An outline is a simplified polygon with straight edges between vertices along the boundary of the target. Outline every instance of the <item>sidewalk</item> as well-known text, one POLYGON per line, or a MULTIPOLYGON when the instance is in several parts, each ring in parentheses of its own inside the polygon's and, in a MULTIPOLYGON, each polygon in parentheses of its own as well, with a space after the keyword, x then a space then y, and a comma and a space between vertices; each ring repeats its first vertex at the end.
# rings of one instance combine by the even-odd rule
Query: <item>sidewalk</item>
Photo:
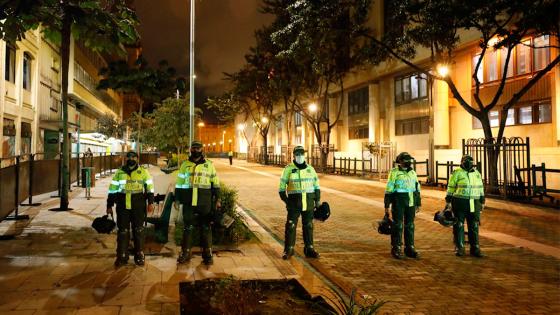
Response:
MULTIPOLYGON (((115 256, 116 234, 98 234, 90 227, 93 219, 106 213, 106 193, 111 177, 97 180, 96 187, 92 189, 91 200, 86 199, 81 188, 72 188, 70 207, 75 210, 66 212, 52 212, 47 210, 58 206, 58 200, 45 196, 36 199, 42 206, 21 209, 21 213, 30 214, 30 221, 5 221, 0 224, 0 236, 19 231, 15 239, 0 241, 0 313, 4 315, 19 314, 175 314, 179 314, 179 282, 232 275, 241 279, 275 279, 300 278, 297 268, 303 270, 297 263, 291 264, 278 258, 278 243, 267 239, 267 233, 248 217, 248 222, 260 240, 254 240, 241 244, 236 250, 216 252, 213 266, 207 267, 202 264, 200 255, 195 255, 190 264, 177 267, 176 258, 180 249, 173 243, 172 236, 167 244, 148 243, 146 247, 146 266, 135 267, 131 258, 128 266, 116 269, 112 266, 115 256)), ((157 192, 164 193, 170 183, 174 183, 175 179, 172 175, 165 175, 155 167, 150 167, 149 172, 153 175, 157 192)), ((312 275, 305 275, 308 289, 317 292, 322 291, 322 283, 312 275)))
MULTIPOLYGON (((487 258, 480 259, 455 257, 453 253, 452 230, 441 226, 433 221, 433 214, 444 207, 444 191, 423 189, 423 207, 416 221, 416 245, 422 259, 397 261, 390 257, 390 237, 377 234, 375 222, 383 217, 384 184, 352 178, 320 174, 322 200, 330 202, 332 214, 328 222, 315 224, 315 244, 322 257, 318 260, 307 261, 331 281, 348 292, 355 287, 359 293, 391 302, 382 308, 382 313, 469 314, 511 313, 560 314, 560 214, 555 210, 497 200, 488 200, 488 209, 482 214, 481 247, 487 258)), ((238 188, 240 204, 279 240, 283 239, 286 212, 277 192, 281 168, 265 166, 236 160, 232 168, 223 160, 216 159, 216 163, 222 182, 238 188)), ((301 228, 298 227, 297 253, 302 253, 301 228)))

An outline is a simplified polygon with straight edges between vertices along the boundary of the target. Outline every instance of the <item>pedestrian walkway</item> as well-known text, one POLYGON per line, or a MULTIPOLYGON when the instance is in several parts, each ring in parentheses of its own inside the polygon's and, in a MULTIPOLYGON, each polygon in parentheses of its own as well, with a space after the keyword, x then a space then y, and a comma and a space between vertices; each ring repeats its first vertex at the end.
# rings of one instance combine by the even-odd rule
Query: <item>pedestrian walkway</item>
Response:
MULTIPOLYGON (((92 191, 92 198, 87 201, 81 188, 75 188, 71 194, 70 207, 75 210, 66 212, 53 212, 47 210, 58 206, 58 200, 45 196, 33 200, 43 202, 41 206, 21 209, 22 213, 31 215, 29 221, 5 221, 0 224, 0 235, 17 234, 14 239, 0 241, 0 315, 21 314, 175 314, 179 314, 179 282, 227 276, 232 275, 241 279, 276 279, 299 278, 303 273, 309 289, 319 292, 322 284, 312 275, 304 274, 301 264, 286 262, 275 256, 278 244, 273 241, 267 241, 267 233, 249 218, 249 224, 254 230, 259 239, 247 242, 230 251, 219 251, 215 254, 214 265, 208 267, 203 265, 200 255, 195 255, 190 264, 177 266, 176 259, 180 249, 173 243, 173 236, 167 244, 147 243, 146 248, 146 264, 143 268, 134 266, 131 258, 128 265, 115 270, 113 263, 115 256, 116 234, 98 234, 90 227, 93 219, 104 214, 106 209, 106 195, 110 177, 98 180, 92 191)), ((153 175, 157 193, 164 193, 175 178, 171 175, 166 175, 154 166, 149 171, 153 175)))
MULTIPOLYGON (((490 199, 481 219, 481 247, 487 258, 456 258, 453 253, 452 230, 433 222, 433 214, 444 207, 444 191, 423 189, 423 206, 416 222, 416 245, 422 259, 397 261, 391 258, 389 236, 377 234, 375 222, 383 217, 384 184, 360 179, 320 174, 322 200, 330 202, 332 214, 328 222, 315 224, 315 246, 321 254, 320 260, 308 260, 311 265, 348 293, 354 287, 362 294, 391 302, 383 307, 382 313, 467 314, 511 313, 516 314, 560 314, 560 214, 555 210, 490 199)), ((223 183, 239 188, 240 205, 277 238, 283 240, 286 211, 278 196, 278 183, 282 169, 235 160, 232 167, 223 160, 216 160, 216 165, 223 183)), ((302 255, 301 228, 298 228, 298 253, 302 255)))

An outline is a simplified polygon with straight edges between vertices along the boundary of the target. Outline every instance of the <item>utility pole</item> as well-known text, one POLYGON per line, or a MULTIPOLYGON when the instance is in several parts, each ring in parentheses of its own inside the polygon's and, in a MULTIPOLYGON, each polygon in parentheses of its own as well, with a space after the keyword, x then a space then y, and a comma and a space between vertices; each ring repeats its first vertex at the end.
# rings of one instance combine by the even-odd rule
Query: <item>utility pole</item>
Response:
POLYGON ((191 0, 190 3, 191 4, 190 9, 190 77, 189 75, 190 83, 190 109, 189 132, 189 140, 192 145, 193 140, 194 132, 194 96, 195 92, 194 87, 194 50, 195 28, 195 0, 191 0))

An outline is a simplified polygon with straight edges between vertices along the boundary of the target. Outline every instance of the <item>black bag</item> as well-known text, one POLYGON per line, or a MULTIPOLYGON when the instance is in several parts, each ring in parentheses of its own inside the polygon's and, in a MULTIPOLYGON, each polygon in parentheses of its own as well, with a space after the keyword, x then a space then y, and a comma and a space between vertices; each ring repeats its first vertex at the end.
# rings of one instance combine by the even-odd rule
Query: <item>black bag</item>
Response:
POLYGON ((316 207, 313 214, 315 220, 316 219, 324 222, 325 221, 330 217, 330 207, 328 203, 327 202, 323 202, 320 206, 316 207))
POLYGON ((114 228, 115 228, 116 224, 112 218, 112 215, 110 220, 107 215, 103 215, 105 216, 95 218, 93 221, 91 226, 99 233, 101 233, 110 234, 114 228))

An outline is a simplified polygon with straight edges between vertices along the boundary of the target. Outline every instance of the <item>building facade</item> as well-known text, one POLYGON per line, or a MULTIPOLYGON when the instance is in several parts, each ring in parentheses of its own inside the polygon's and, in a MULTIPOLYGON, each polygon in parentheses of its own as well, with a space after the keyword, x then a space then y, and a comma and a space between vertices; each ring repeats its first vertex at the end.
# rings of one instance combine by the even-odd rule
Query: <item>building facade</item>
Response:
MULTIPOLYGON (((0 145, 0 158, 5 158, 32 153, 39 154, 37 158, 55 158, 60 151, 62 123, 61 84, 61 61, 59 47, 48 41, 39 30, 28 32, 25 39, 14 44, 0 41, 0 66, 3 70, 4 76, 0 83, 0 126, 2 130, 2 141, 0 145)), ((112 91, 100 91, 96 89, 99 69, 106 66, 109 58, 86 48, 72 38, 71 42, 68 92, 69 96, 68 117, 69 131, 72 142, 72 152, 83 152, 87 146, 94 151, 106 150, 104 146, 85 142, 80 149, 79 133, 90 133, 95 131, 98 117, 107 113, 119 119, 123 116, 123 101, 121 95, 112 91)))
MULTIPOLYGON (((355 72, 346 76, 341 115, 330 135, 330 141, 339 157, 361 158, 366 155, 365 145, 369 143, 391 143, 397 152, 408 151, 419 161, 427 159, 432 146, 435 161, 460 161, 463 139, 484 138, 480 122, 458 104, 445 82, 428 80, 426 76, 399 62, 387 61, 377 66, 355 72)), ((508 113, 504 137, 530 137, 531 164, 546 163, 547 168, 560 168, 560 67, 556 67, 537 82, 508 113)), ((514 48, 508 71, 506 85, 495 109, 488 114, 495 137, 498 132, 500 110, 506 101, 530 80, 535 73, 546 66, 558 53, 558 49, 544 48, 534 49, 524 45, 514 48)), ((450 76, 464 99, 471 104, 475 104, 473 96, 475 87, 472 75, 480 53, 477 34, 466 31, 460 33, 460 43, 454 54, 454 59, 448 67, 450 76)), ((480 82, 480 95, 483 103, 488 104, 498 88, 505 58, 504 50, 487 52, 477 75, 480 82)), ((278 104, 276 114, 279 119, 271 128, 268 137, 268 151, 281 154, 281 146, 288 143, 283 105, 278 104)), ((292 125, 290 144, 301 144, 311 151, 317 140, 306 121, 292 125)), ((371 28, 383 33, 383 2, 376 1, 372 9, 371 28)), ((420 48, 413 63, 433 72, 439 66, 430 63, 429 52, 420 48)), ((527 36, 523 43, 536 46, 558 45, 553 38, 527 36)), ((337 117, 339 91, 333 90, 327 113, 332 121, 337 117)), ((243 122, 240 116, 236 124, 246 126, 242 132, 255 134, 250 122, 243 122)), ((262 138, 257 136, 251 145, 256 146, 262 145, 262 138)), ((244 143, 237 143, 236 148, 242 152, 244 143)), ((296 113, 293 120, 297 122, 301 115, 296 113)), ((319 101, 309 99, 309 103, 319 101)))

